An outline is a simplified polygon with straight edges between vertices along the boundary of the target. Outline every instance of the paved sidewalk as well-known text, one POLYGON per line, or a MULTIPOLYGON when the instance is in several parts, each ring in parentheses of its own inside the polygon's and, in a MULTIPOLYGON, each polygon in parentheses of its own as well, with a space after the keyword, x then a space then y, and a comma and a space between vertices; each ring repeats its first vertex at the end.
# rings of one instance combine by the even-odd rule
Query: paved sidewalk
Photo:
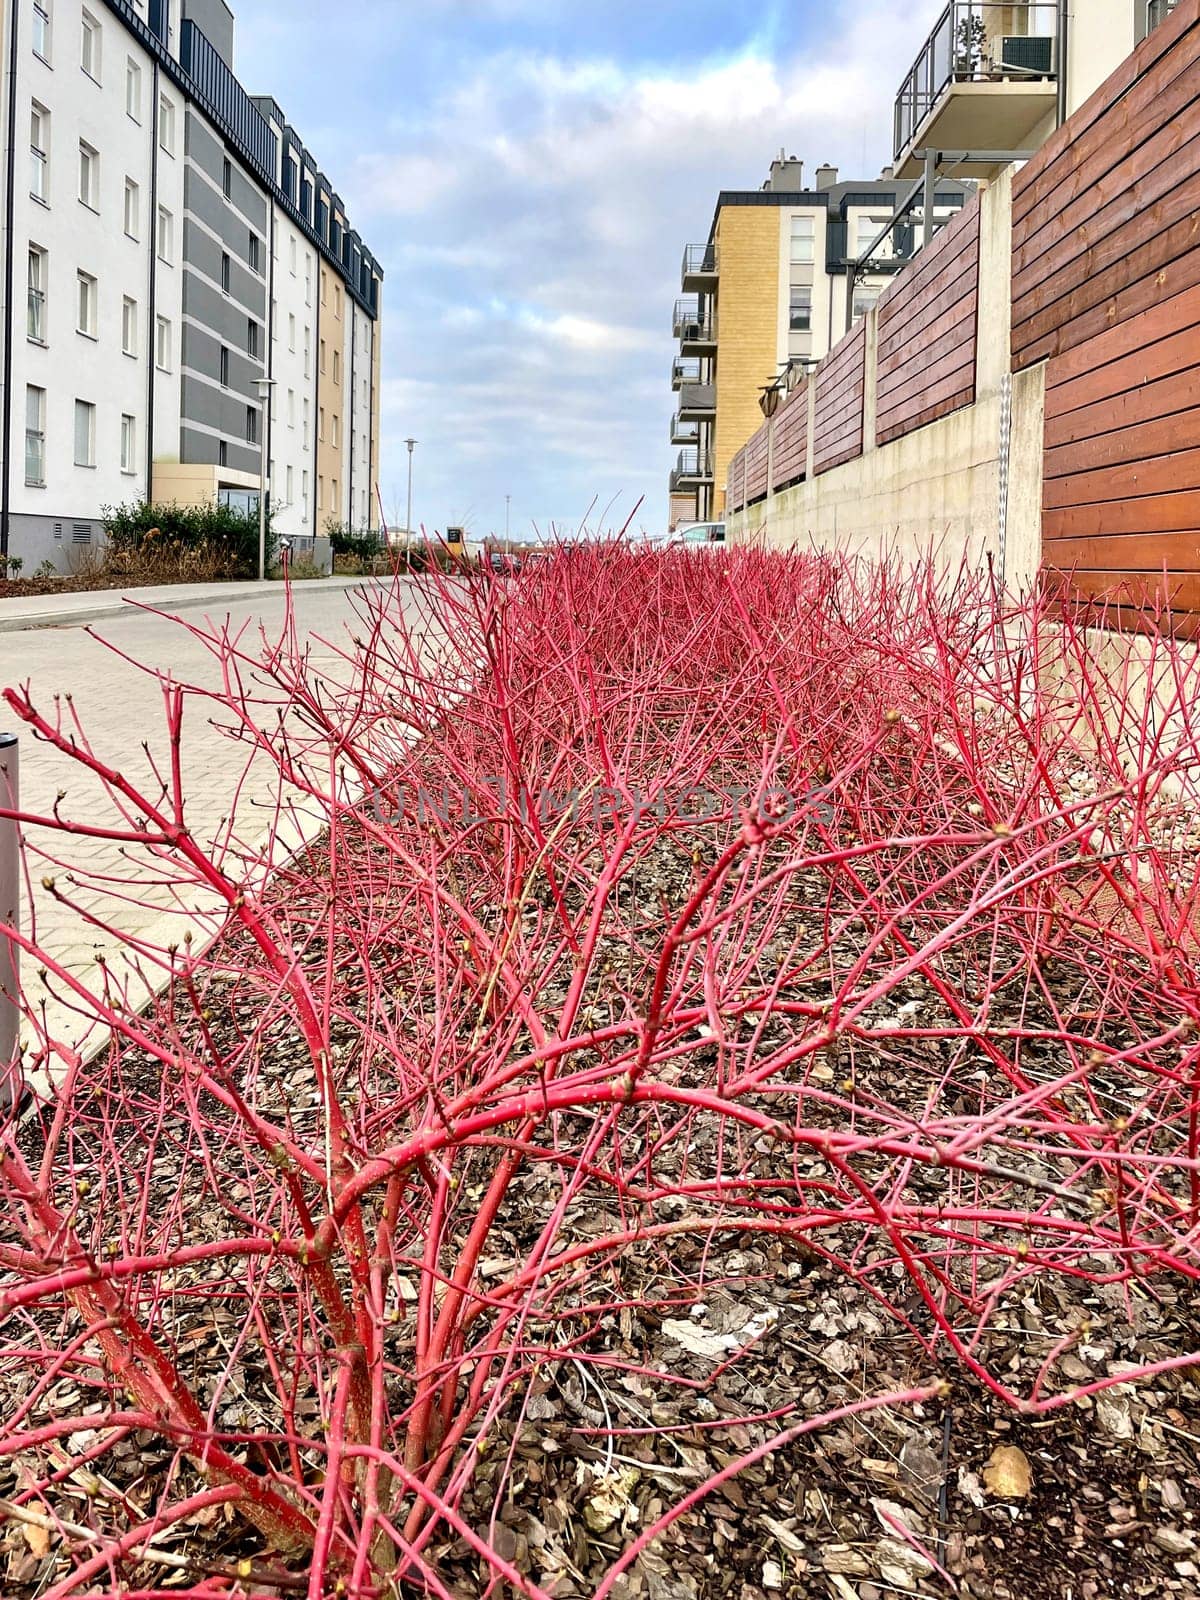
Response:
MULTIPOLYGON (((30 682, 35 706, 52 720, 56 695, 67 696, 97 756, 155 794, 152 760, 163 770, 168 751, 161 684, 152 673, 139 670, 134 661, 170 672, 177 680, 217 686, 216 662, 179 622, 128 607, 92 634, 79 624, 91 614, 60 615, 56 625, 0 634, 0 687, 30 682), (100 641, 102 637, 132 659, 123 661, 100 641)), ((185 927, 193 926, 195 938, 214 930, 215 898, 191 893, 184 904, 161 870, 150 874, 144 852, 126 856, 115 843, 27 828, 33 901, 22 908, 22 927, 35 927, 39 945, 71 971, 96 978, 96 956, 112 956, 119 940, 86 920, 89 914, 117 923, 122 932, 158 946, 181 941, 185 927), (121 881, 136 880, 130 901, 115 898, 94 883, 68 884, 72 865, 93 878, 110 874, 119 895, 121 881), (41 888, 42 877, 53 876, 75 906, 66 906, 41 888), (58 867, 38 860, 38 849, 60 857, 58 867)), ((213 725, 213 707, 194 700, 184 715, 182 761, 188 826, 205 844, 233 822, 240 844, 252 850, 263 842, 270 829, 275 769, 213 725)), ((45 816, 59 803, 63 815, 95 825, 114 816, 102 790, 78 765, 21 729, 22 808, 45 816)), ((338 661, 331 646, 349 643, 357 581, 347 584, 304 583, 294 589, 297 625, 315 671, 332 673, 338 661)), ((285 611, 281 585, 252 586, 250 597, 233 595, 232 586, 196 599, 181 597, 189 621, 198 622, 195 607, 249 629, 247 648, 262 630, 277 640, 285 611)), ((47 1008, 55 1035, 75 1045, 96 1045, 103 1036, 94 1023, 55 1000, 47 1008)), ((27 991, 40 993, 32 959, 21 962, 27 991)), ((0 729, 16 722, 0 701, 0 729)), ((181 596, 170 592, 171 609, 180 608, 181 596)), ((145 998, 134 982, 130 1000, 145 998)))
MULTIPOLYGON (((22 631, 28 629, 79 624, 128 614, 134 606, 177 612, 186 609, 205 608, 219 615, 234 602, 279 599, 283 586, 277 581, 251 581, 214 584, 165 585, 0 599, 0 632, 22 631)), ((366 579, 336 577, 323 580, 310 580, 295 586, 297 594, 311 586, 315 591, 328 593, 361 586, 366 579)))

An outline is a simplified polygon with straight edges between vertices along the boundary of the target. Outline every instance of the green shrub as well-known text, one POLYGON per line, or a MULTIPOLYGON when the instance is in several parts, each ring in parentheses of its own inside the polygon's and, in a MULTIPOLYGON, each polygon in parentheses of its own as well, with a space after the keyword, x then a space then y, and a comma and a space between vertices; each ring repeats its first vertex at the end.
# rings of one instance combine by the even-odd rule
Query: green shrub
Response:
POLYGON ((360 570, 369 570, 374 562, 387 551, 380 533, 369 530, 355 531, 346 525, 330 519, 326 526, 326 532, 330 540, 332 552, 335 558, 346 558, 358 564, 360 570))
MULTIPOLYGON (((216 575, 238 578, 257 576, 259 531, 257 512, 246 513, 223 506, 186 507, 178 505, 137 502, 118 508, 104 507, 101 514, 111 553, 139 567, 180 564, 202 567, 216 575)), ((277 539, 268 517, 266 558, 268 569, 274 565, 277 539)))

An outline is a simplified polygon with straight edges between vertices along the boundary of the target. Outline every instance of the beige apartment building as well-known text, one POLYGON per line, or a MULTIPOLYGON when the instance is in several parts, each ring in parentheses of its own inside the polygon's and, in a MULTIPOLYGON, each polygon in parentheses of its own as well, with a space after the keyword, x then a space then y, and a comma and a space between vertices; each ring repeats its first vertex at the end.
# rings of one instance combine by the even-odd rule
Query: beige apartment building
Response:
MULTIPOLYGON (((670 526, 723 514, 727 464, 762 422, 761 395, 783 375, 799 380, 866 312, 918 245, 911 218, 895 223, 894 214, 913 184, 898 184, 889 170, 872 180, 840 181, 836 167, 818 166, 812 184, 805 186, 803 162, 780 153, 761 189, 720 192, 708 240, 684 250, 681 281, 684 294, 675 304, 674 331, 679 343, 671 384, 678 398, 670 436, 678 451, 670 481, 670 526)), ((969 198, 970 186, 946 179, 937 184, 935 211, 939 223, 948 220, 969 198)))

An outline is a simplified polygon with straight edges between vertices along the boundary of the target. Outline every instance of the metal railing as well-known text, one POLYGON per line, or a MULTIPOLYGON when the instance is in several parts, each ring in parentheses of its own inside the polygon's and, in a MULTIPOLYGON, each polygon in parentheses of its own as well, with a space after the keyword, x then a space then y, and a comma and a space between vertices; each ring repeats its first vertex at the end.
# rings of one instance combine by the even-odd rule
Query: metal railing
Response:
POLYGON ((671 442, 675 444, 698 446, 700 437, 700 423, 696 421, 682 421, 677 414, 672 418, 671 431, 671 442))
POLYGON ((672 363, 672 388, 679 391, 685 383, 695 383, 700 381, 701 375, 700 357, 677 357, 672 363))
POLYGON ((711 383, 684 383, 680 390, 679 408, 681 412, 686 411, 716 413, 716 386, 711 383))
POLYGON ((717 274, 719 268, 718 248, 714 241, 706 244, 694 244, 686 246, 684 250, 681 272, 682 277, 704 274, 709 275, 717 274))
POLYGON ((676 301, 673 318, 674 337, 686 342, 710 342, 714 331, 714 322, 710 311, 706 308, 702 310, 694 298, 684 298, 676 301))
POLYGON ((1146 30, 1148 34, 1168 19, 1176 7, 1178 0, 1147 0, 1146 11, 1146 30))
POLYGON ((712 477, 712 452, 690 449, 681 451, 671 475, 671 485, 672 491, 684 485, 710 481, 712 477))
POLYGON ((1026 4, 995 4, 988 0, 951 0, 940 16, 897 95, 894 114, 894 154, 898 159, 909 147, 924 121, 951 83, 1055 80, 1057 65, 1055 59, 1057 6, 1049 0, 1035 0, 1026 4))

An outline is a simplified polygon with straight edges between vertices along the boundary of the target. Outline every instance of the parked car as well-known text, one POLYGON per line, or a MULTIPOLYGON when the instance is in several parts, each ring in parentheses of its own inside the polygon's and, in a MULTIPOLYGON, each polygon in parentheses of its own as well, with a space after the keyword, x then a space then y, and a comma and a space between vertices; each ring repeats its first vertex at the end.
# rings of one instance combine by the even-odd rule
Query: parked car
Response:
POLYGON ((711 548, 723 549, 726 543, 726 525, 722 522, 704 522, 677 528, 671 542, 683 545, 690 549, 711 548))

